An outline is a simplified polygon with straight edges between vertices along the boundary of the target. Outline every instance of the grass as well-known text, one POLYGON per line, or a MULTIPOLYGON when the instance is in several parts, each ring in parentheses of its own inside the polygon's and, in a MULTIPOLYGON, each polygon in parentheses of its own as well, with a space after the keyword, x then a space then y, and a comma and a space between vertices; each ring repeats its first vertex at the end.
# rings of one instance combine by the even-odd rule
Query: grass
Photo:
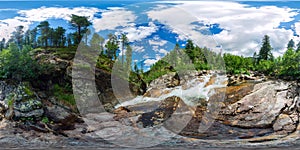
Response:
POLYGON ((69 105, 74 106, 76 105, 76 102, 74 96, 72 92, 72 90, 71 86, 67 85, 65 86, 61 86, 57 84, 55 84, 54 87, 54 95, 58 100, 58 101, 69 104, 69 105))

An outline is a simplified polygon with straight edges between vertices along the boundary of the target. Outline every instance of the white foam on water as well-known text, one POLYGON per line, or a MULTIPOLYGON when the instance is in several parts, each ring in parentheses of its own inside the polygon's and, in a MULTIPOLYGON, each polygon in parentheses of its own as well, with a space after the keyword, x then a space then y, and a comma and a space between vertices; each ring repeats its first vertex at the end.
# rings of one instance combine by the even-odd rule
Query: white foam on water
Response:
POLYGON ((209 81, 212 76, 213 75, 208 75, 195 78, 187 82, 186 84, 188 88, 186 89, 185 89, 181 86, 183 85, 172 88, 168 88, 166 89, 171 91, 171 92, 167 94, 163 94, 157 98, 153 97, 149 97, 137 96, 136 98, 123 102, 122 103, 115 106, 115 108, 117 108, 123 106, 127 106, 154 101, 160 101, 172 96, 176 96, 181 98, 185 103, 186 104, 190 106, 194 106, 198 104, 201 99, 209 100, 209 97, 215 94, 215 89, 218 88, 223 88, 227 86, 223 82, 227 81, 227 77, 224 75, 217 75, 216 73, 215 81, 214 83, 205 87, 205 86, 209 81), (200 79, 204 79, 201 82, 200 79))

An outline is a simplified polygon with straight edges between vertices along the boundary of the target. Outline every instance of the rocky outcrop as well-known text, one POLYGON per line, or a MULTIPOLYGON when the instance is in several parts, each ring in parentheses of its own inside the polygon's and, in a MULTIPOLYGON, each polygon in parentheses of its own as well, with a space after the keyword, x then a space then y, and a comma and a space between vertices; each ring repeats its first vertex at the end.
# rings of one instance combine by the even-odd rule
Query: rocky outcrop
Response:
POLYGON ((267 77, 262 74, 261 74, 257 72, 251 72, 248 74, 247 74, 229 75, 231 74, 227 75, 228 77, 228 86, 236 85, 247 82, 247 81, 258 82, 266 81, 268 80, 267 77))
MULTIPOLYGON (((296 104, 298 100, 297 96, 293 97, 289 97, 290 90, 295 88, 295 86, 289 87, 290 83, 282 81, 270 81, 261 83, 254 86, 252 93, 246 96, 239 101, 236 102, 227 106, 221 113, 223 116, 223 118, 221 117, 225 124, 232 126, 243 128, 272 128, 275 132, 288 134, 296 130, 299 121, 299 117, 296 104)), ((299 95, 294 91, 293 94, 299 95)))
POLYGON ((7 89, 2 91, 1 92, 1 97, 6 97, 0 101, 0 102, 4 107, 2 112, 4 112, 4 116, 8 119, 12 119, 17 120, 29 118, 32 119, 38 119, 42 117, 44 112, 42 105, 41 99, 38 97, 36 95, 31 88, 29 84, 30 83, 21 83, 17 85, 16 85, 2 81, 2 85, 7 89))

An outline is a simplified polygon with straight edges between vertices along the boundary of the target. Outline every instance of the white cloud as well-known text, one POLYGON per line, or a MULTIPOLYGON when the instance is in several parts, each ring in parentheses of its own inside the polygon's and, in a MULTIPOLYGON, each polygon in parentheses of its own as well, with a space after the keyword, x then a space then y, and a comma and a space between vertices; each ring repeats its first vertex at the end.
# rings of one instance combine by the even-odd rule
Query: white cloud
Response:
POLYGON ((122 33, 123 32, 127 33, 127 36, 130 42, 136 41, 140 41, 145 38, 149 36, 153 33, 157 31, 158 27, 152 22, 149 22, 148 26, 141 26, 135 27, 135 25, 130 26, 126 28, 122 29, 122 33))
POLYGON ((97 8, 88 8, 84 7, 68 8, 50 7, 40 7, 40 8, 28 10, 21 10, 18 12, 24 20, 31 21, 38 21, 38 22, 46 20, 50 18, 52 18, 70 20, 70 16, 73 14, 83 16, 87 16, 91 21, 93 18, 93 16, 95 13, 101 11, 97 8))
POLYGON ((21 25, 24 26, 24 30, 27 30, 28 29, 30 24, 32 23, 30 22, 17 19, 4 19, 6 20, 1 20, 0 23, 0 39, 5 38, 7 41, 10 37, 12 32, 14 32, 16 28, 17 27, 21 25))
POLYGON ((154 64, 159 60, 157 59, 146 59, 144 62, 145 66, 148 67, 154 64))
POLYGON ((0 12, 5 11, 17 11, 19 9, 8 8, 4 8, 6 9, 0 9, 0 12))
POLYGON ((145 48, 142 46, 133 45, 131 46, 133 51, 136 52, 140 53, 145 51, 145 48))
POLYGON ((98 32, 104 30, 113 30, 118 27, 122 27, 131 26, 135 24, 133 23, 136 18, 137 17, 133 14, 134 13, 123 8, 119 8, 119 7, 117 8, 111 8, 108 10, 102 12, 102 18, 98 18, 93 20, 93 24, 96 32, 98 32))
MULTIPOLYGON (((292 30, 282 29, 278 28, 281 22, 288 22, 293 20, 293 16, 298 14, 289 8, 281 8, 274 6, 252 7, 236 2, 206 1, 187 1, 189 2, 178 1, 169 3, 178 3, 174 7, 157 10, 157 9, 147 12, 149 18, 159 21, 170 26, 173 30, 173 32, 180 34, 180 39, 184 39, 188 37, 195 41, 200 46, 215 47, 220 44, 222 45, 226 52, 241 53, 238 55, 252 55, 254 51, 257 51, 260 46, 261 40, 266 33, 271 37, 271 43, 275 51, 275 55, 279 55, 284 50, 289 39, 293 38, 293 34, 292 30), (205 24, 211 24, 218 23, 220 28, 224 29, 221 33, 214 36, 210 36, 201 34, 193 29, 198 28, 206 29, 203 27, 198 27, 200 25, 190 24, 194 22, 202 22, 205 24)), ((298 32, 300 30, 298 24, 298 32)))
POLYGON ((163 55, 167 55, 169 52, 168 51, 164 49, 160 49, 159 52, 160 53, 165 54, 163 55))
POLYGON ((163 46, 168 43, 167 42, 166 40, 158 39, 160 40, 155 40, 151 39, 150 41, 149 39, 149 44, 152 45, 163 46))
POLYGON ((137 17, 132 11, 121 8, 117 7, 119 8, 112 8, 102 13, 102 18, 94 19, 93 23, 94 25, 95 31, 98 32, 104 30, 116 30, 116 28, 119 28, 119 32, 124 33, 126 33, 129 42, 140 41, 153 33, 157 31, 158 27, 152 22, 148 22, 148 26, 140 26, 136 27, 136 23, 134 23, 134 22, 137 17))
POLYGON ((298 23, 295 23, 295 30, 298 35, 300 35, 300 22, 296 22, 298 23))
POLYGON ((51 18, 60 19, 70 20, 70 17, 72 14, 89 17, 90 20, 94 19, 93 16, 95 13, 100 11, 99 9, 95 8, 78 7, 74 8, 70 8, 50 7, 42 7, 38 8, 29 10, 19 10, 18 12, 19 16, 13 18, 2 20, 0 20, 0 30, 1 28, 0 34, 0 38, 4 38, 8 39, 17 26, 22 25, 24 26, 24 30, 27 30, 29 27, 33 22, 37 22, 44 21, 51 18))
POLYGON ((146 59, 150 58, 147 54, 143 56, 143 59, 146 59))

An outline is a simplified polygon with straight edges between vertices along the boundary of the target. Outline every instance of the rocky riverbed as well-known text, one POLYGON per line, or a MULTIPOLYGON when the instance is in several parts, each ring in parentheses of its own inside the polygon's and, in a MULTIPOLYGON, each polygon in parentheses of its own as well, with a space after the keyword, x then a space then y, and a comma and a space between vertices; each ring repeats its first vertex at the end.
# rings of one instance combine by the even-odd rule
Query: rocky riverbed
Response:
POLYGON ((13 84, 6 81, 0 82, 1 121, 0 126, 0 141, 1 149, 8 148, 43 148, 50 147, 54 148, 107 149, 122 149, 126 146, 128 149, 149 147, 153 149, 195 149, 208 148, 212 149, 235 148, 246 148, 290 147, 295 148, 300 145, 299 120, 299 85, 295 82, 290 82, 275 80, 266 80, 262 77, 253 75, 241 77, 235 77, 227 76, 222 73, 207 71, 193 72, 180 76, 174 74, 169 74, 157 79, 150 84, 145 94, 116 105, 112 113, 105 112, 95 113, 88 113, 81 115, 75 113, 37 92, 27 83, 13 84), (43 120, 44 116, 53 122, 43 120))

